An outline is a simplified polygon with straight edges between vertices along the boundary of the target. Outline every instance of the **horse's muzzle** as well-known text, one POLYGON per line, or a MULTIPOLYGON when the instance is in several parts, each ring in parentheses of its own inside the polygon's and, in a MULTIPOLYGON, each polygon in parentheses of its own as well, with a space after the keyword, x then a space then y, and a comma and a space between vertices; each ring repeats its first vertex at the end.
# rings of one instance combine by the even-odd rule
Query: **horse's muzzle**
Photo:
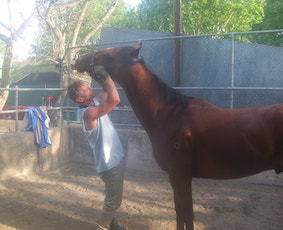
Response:
POLYGON ((71 64, 71 70, 77 70, 77 68, 75 64, 71 64))

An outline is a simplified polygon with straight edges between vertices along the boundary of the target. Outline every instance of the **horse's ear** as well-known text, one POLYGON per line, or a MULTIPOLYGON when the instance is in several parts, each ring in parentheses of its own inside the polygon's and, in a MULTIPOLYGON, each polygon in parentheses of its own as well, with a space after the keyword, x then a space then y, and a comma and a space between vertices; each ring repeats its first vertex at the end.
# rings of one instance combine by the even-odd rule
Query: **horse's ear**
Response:
POLYGON ((132 51, 131 55, 136 58, 137 57, 138 57, 141 46, 142 46, 141 43, 139 43, 133 47, 136 49, 132 51))
POLYGON ((133 47, 136 49, 140 49, 142 46, 141 42, 139 43, 133 47))

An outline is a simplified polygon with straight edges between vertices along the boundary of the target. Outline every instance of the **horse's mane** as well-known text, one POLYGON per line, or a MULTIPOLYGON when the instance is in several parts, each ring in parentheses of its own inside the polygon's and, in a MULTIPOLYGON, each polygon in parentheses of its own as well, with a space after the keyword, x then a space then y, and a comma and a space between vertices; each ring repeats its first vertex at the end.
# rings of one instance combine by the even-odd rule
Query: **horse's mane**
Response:
POLYGON ((183 106, 186 106, 188 101, 186 96, 180 93, 171 87, 170 87, 157 76, 154 72, 151 67, 147 65, 143 59, 141 59, 141 64, 152 74, 153 78, 159 85, 164 93, 164 98, 167 103, 172 104, 170 103, 175 104, 183 106))

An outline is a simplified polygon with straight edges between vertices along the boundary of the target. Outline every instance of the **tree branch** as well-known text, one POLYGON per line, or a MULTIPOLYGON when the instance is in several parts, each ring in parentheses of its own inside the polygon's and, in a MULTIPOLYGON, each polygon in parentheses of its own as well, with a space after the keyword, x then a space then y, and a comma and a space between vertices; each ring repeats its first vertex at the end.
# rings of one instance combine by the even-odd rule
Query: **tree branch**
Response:
POLYGON ((115 9, 115 8, 119 2, 119 0, 113 0, 112 4, 110 6, 107 11, 99 22, 89 31, 81 41, 79 44, 79 46, 81 46, 85 44, 96 31, 102 27, 102 26, 106 21, 115 9))
POLYGON ((0 24, 2 27, 8 31, 12 30, 11 29, 10 27, 2 22, 0 22, 0 24))
POLYGON ((36 15, 36 10, 34 9, 33 13, 26 19, 16 31, 15 34, 15 38, 17 38, 21 35, 28 25, 29 25, 36 15))
POLYGON ((75 46, 79 31, 84 18, 84 16, 89 4, 89 0, 85 0, 79 17, 77 21, 77 24, 75 26, 73 35, 71 43, 71 47, 75 46))
POLYGON ((92 1, 90 0, 79 0, 69 3, 61 4, 61 6, 63 6, 65 8, 75 8, 73 7, 77 6, 77 4, 81 3, 79 2, 88 1, 92 1))

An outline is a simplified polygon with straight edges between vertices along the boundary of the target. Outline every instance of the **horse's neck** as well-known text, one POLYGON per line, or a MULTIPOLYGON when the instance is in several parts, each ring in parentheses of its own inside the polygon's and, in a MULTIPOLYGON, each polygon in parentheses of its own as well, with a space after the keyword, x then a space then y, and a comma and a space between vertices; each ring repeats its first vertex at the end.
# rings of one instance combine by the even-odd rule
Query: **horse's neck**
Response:
POLYGON ((124 89, 127 95, 129 101, 135 113, 145 129, 148 129, 152 127, 157 124, 158 120, 157 114, 159 113, 160 109, 164 108, 165 104, 162 90, 161 86, 157 83, 153 76, 146 68, 142 66, 141 68, 135 68, 136 71, 128 72, 127 76, 122 77, 119 82, 124 89))

